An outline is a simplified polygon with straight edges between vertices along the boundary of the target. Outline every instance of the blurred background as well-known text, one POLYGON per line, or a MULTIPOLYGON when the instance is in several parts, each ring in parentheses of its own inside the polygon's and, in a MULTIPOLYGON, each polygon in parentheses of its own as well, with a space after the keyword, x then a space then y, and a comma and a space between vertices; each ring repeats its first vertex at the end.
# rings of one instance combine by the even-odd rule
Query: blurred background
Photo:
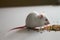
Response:
POLYGON ((31 6, 44 5, 60 5, 60 0, 0 0, 0 7, 9 7, 22 6, 31 6))
POLYGON ((25 31, 27 30, 20 31, 16 30, 12 31, 8 31, 11 29, 19 26, 25 25, 25 20, 27 16, 30 12, 35 11, 39 13, 40 14, 41 13, 45 14, 45 15, 49 20, 51 24, 60 24, 60 0, 0 0, 0 40, 60 40, 60 31, 56 32, 53 31, 49 32, 45 31, 41 34, 40 32, 32 31, 25 31))

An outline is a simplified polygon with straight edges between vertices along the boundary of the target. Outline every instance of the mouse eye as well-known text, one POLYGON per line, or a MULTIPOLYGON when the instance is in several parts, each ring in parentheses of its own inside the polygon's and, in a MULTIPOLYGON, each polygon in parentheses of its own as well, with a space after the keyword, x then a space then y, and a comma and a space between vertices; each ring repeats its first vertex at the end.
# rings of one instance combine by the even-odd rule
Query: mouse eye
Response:
POLYGON ((45 19, 46 23, 43 24, 45 25, 50 24, 47 18, 45 19))
POLYGON ((48 21, 48 19, 45 19, 45 21, 48 21))

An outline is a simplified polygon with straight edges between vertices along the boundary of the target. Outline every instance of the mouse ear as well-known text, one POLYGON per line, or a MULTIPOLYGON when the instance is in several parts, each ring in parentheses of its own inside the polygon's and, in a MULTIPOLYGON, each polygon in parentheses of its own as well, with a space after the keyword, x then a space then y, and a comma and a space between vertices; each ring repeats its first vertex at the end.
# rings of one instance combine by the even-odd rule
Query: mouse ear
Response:
POLYGON ((40 13, 41 14, 37 16, 41 19, 45 17, 43 16, 46 16, 44 12, 44 11, 40 13))
POLYGON ((41 20, 43 17, 42 13, 41 15, 38 15, 38 16, 41 20))

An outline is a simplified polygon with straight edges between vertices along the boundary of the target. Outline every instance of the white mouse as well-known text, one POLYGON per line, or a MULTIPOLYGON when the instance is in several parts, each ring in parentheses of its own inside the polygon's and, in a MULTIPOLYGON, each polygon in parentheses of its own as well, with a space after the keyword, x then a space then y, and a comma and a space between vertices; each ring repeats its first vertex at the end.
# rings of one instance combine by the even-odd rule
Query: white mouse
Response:
POLYGON ((26 24, 23 26, 17 27, 12 29, 12 30, 17 29, 23 29, 21 30, 28 28, 30 28, 41 27, 45 25, 48 25, 49 23, 49 19, 48 21, 47 17, 42 14, 38 14, 37 12, 32 12, 28 14, 26 20, 25 19, 26 24))

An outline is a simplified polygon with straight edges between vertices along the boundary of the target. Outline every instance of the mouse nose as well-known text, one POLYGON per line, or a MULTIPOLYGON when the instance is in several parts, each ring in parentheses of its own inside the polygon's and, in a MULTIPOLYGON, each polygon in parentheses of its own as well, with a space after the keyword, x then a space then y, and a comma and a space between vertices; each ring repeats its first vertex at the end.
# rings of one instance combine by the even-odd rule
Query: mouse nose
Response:
POLYGON ((43 24, 46 25, 50 24, 51 23, 47 22, 45 23, 43 24))

